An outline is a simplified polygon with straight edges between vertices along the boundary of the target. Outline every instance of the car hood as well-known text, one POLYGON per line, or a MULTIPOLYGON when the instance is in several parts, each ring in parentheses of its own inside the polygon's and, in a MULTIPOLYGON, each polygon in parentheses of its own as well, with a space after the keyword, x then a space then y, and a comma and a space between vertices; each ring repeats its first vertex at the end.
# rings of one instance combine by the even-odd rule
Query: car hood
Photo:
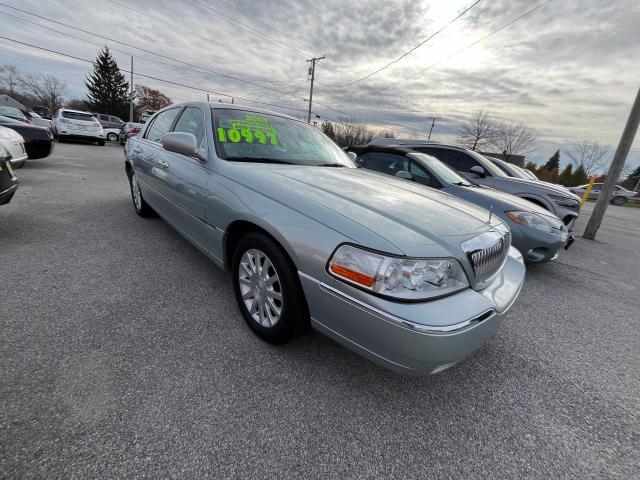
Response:
POLYGON ((493 228, 491 221, 496 224, 502 222, 495 216, 491 219, 488 211, 451 195, 395 178, 361 169, 280 165, 262 165, 249 169, 242 168, 242 175, 235 178, 260 186, 260 192, 322 222, 359 242, 362 238, 353 238, 353 232, 358 232, 349 223, 373 232, 395 246, 402 253, 409 256, 419 256, 441 254, 459 256, 461 242, 493 228), (336 215, 349 220, 348 224, 336 219, 336 215), (257 176, 253 179, 247 178, 246 174, 257 176), (317 212, 317 206, 323 207, 321 212, 317 212))
POLYGON ((579 200, 581 199, 570 191, 566 187, 548 182, 538 180, 526 179, 522 179, 513 177, 509 177, 508 181, 522 184, 523 187, 542 188, 549 191, 554 194, 570 197, 579 200))
POLYGON ((493 189, 474 186, 470 187, 452 185, 445 188, 445 191, 487 209, 493 208, 494 212, 503 211, 526 211, 549 216, 555 216, 553 213, 536 204, 527 200, 508 193, 493 189))

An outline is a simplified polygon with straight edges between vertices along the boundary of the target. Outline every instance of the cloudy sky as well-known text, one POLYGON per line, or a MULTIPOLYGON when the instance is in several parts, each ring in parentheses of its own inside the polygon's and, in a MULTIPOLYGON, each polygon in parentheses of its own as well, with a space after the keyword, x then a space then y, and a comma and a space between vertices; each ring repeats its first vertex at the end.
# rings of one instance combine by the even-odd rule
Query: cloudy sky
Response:
MULTIPOLYGON (((284 111, 295 116, 303 116, 309 89, 306 58, 327 55, 317 66, 314 112, 326 118, 356 117, 376 128, 392 128, 398 136, 425 135, 434 115, 438 118, 433 138, 450 142, 457 127, 474 109, 486 108, 503 120, 521 122, 535 130, 539 138, 537 150, 528 157, 542 162, 557 148, 566 150, 583 139, 610 146, 616 145, 640 81, 640 2, 636 0, 512 0, 482 0, 463 16, 413 52, 370 78, 348 85, 388 64, 427 38, 473 4, 475 0, 373 0, 363 1, 325 0, 136 0, 72 1, 0 0, 0 30, 3 36, 91 61, 102 44, 110 46, 121 68, 127 68, 133 54, 136 72, 196 88, 188 88, 136 76, 133 81, 160 89, 175 101, 204 99, 207 95, 198 89, 212 91, 212 98, 228 101, 231 96, 270 103, 292 108, 284 111), (517 18, 544 2, 543 6, 521 19, 517 18), (504 25, 505 29, 484 38, 504 25)), ((84 78, 92 65, 0 39, 0 64, 13 64, 22 72, 49 72, 66 80, 70 98, 85 95, 84 78)), ((640 138, 636 138, 629 163, 640 164, 640 138)))

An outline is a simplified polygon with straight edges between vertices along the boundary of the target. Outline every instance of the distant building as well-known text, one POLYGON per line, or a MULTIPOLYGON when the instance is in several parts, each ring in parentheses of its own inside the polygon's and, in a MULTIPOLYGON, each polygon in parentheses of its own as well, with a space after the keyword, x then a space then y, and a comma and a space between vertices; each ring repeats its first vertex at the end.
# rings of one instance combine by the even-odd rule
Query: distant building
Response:
POLYGON ((526 157, 523 155, 509 155, 505 153, 485 152, 477 152, 483 155, 488 156, 502 160, 520 166, 524 166, 526 157))
POLYGON ((27 110, 27 108, 22 104, 11 97, 7 95, 0 95, 0 106, 5 106, 10 107, 17 108, 21 110, 27 110))
POLYGON ((138 109, 136 113, 137 117, 139 123, 146 123, 146 121, 157 111, 146 104, 138 109))

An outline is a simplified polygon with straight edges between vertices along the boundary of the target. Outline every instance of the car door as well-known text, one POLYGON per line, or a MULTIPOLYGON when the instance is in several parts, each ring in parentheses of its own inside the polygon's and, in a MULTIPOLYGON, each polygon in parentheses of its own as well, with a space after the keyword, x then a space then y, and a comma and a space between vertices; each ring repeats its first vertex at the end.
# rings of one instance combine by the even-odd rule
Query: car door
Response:
MULTIPOLYGON (((163 149, 159 154, 158 166, 162 173, 159 177, 158 187, 161 194, 171 202, 174 214, 173 221, 174 225, 199 245, 207 250, 211 248, 210 242, 212 237, 209 232, 211 228, 205 220, 205 192, 208 179, 212 172, 207 162, 194 157, 167 151, 163 149)), ((204 111, 198 106, 187 106, 179 114, 171 131, 176 132, 190 133, 194 136, 202 156, 206 159, 208 148, 205 128, 206 123, 204 111)))
POLYGON ((164 150, 161 143, 162 137, 169 132, 181 108, 175 107, 161 112, 151 120, 142 137, 138 137, 136 141, 131 143, 129 155, 134 161, 134 165, 139 181, 143 195, 149 204, 161 215, 174 217, 173 206, 162 192, 161 185, 165 182, 166 170, 160 166, 160 161, 166 161, 162 158, 164 150))

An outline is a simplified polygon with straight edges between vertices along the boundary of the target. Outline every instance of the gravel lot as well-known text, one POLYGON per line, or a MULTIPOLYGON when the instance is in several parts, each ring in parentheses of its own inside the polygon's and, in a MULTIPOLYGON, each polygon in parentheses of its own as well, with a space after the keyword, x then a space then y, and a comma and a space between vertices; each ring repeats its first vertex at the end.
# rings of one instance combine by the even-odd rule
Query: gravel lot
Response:
MULTIPOLYGON (((160 219, 140 219, 134 213, 123 168, 123 154, 120 145, 61 144, 50 158, 28 162, 18 173, 22 184, 10 205, 0 208, 0 299, 1 347, 0 476, 7 478, 506 478, 639 478, 640 453, 639 210, 611 206, 595 243, 581 238, 553 264, 529 267, 525 288, 497 335, 474 356, 440 376, 408 379, 387 372, 314 332, 278 348, 262 342, 251 333, 236 310, 229 279, 160 219)), ((593 204, 587 206, 576 228, 581 234, 593 204)))

